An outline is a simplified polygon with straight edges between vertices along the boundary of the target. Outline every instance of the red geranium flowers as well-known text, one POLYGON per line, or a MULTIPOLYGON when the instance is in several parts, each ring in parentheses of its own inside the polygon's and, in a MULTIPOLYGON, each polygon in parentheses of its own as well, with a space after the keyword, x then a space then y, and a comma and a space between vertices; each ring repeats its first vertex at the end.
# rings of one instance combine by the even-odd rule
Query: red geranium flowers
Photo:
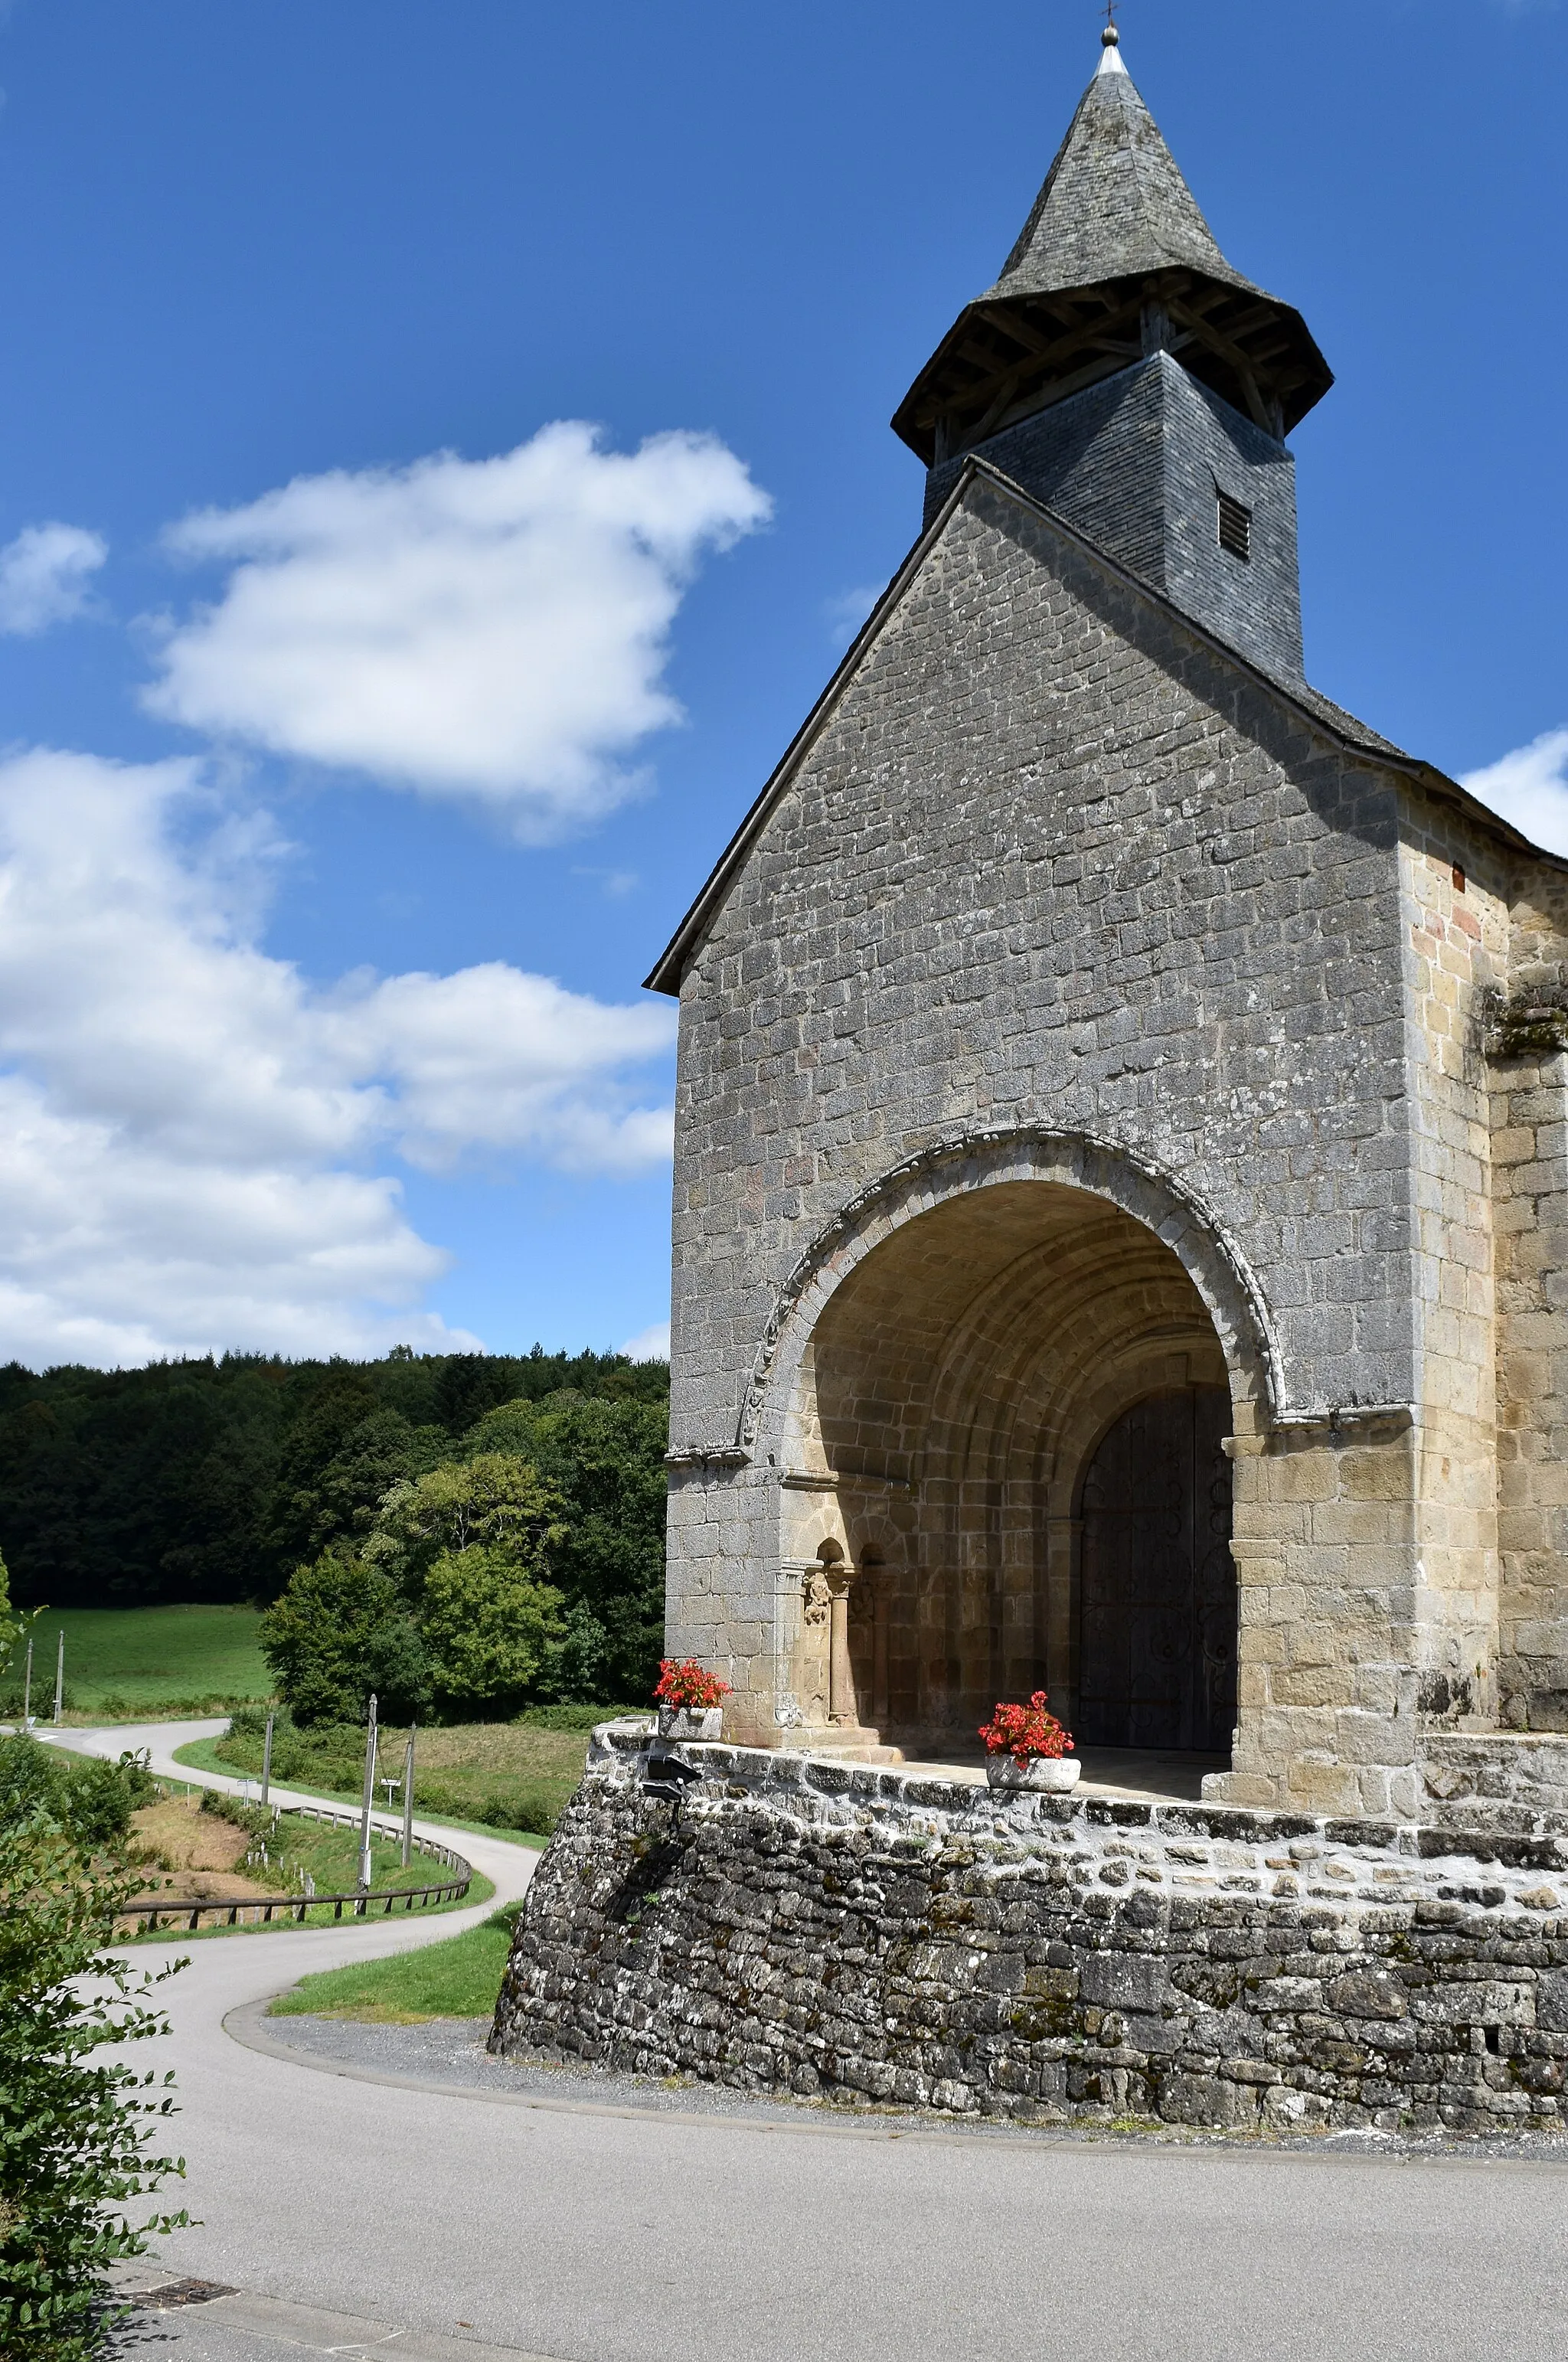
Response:
POLYGON ((653 1694, 656 1704, 677 1709, 707 1710, 720 1705, 724 1696, 730 1694, 731 1685, 705 1669, 695 1660, 680 1661, 662 1660, 660 1678, 653 1694))
POLYGON ((1063 1725, 1048 1710, 1047 1694, 1036 1691, 1027 1704, 998 1703, 992 1721, 979 1728, 979 1735, 991 1755, 1010 1754, 1021 1766, 1038 1759, 1059 1759, 1074 1749, 1074 1740, 1063 1725))

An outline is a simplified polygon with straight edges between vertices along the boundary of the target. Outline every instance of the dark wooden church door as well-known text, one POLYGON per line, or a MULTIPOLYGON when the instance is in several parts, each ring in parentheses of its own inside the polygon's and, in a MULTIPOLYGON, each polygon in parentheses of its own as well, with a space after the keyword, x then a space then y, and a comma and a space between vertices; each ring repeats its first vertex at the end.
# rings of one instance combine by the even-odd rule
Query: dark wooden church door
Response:
POLYGON ((1220 1446, 1230 1430, 1230 1400, 1225 1389, 1199 1387, 1149 1398, 1127 1411, 1105 1436, 1091 1464, 1083 1493, 1080 1670, 1077 1736, 1084 1744, 1221 1752, 1230 1750, 1236 1705, 1237 1590, 1231 1553, 1231 1467, 1220 1446))

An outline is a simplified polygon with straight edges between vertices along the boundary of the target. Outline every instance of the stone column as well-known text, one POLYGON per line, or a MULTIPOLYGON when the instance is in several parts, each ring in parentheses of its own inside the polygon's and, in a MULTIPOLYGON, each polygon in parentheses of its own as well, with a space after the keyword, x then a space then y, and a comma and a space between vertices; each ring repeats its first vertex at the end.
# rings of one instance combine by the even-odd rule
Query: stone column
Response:
POLYGON ((858 1721, 848 1633, 849 1592, 854 1571, 842 1563, 829 1569, 830 1601, 829 1686, 829 1722, 835 1726, 856 1726, 858 1721))

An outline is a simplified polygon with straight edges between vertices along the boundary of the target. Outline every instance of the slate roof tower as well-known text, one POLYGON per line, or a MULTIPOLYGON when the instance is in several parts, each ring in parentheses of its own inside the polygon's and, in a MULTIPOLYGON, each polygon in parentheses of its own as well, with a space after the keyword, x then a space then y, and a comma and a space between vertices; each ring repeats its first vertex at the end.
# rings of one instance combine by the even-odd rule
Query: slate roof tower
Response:
POLYGON ((1331 373, 1299 314, 1247 280, 1226 260, 1122 61, 1115 28, 1107 28, 1102 59, 999 281, 966 307, 899 407, 893 428, 930 468, 927 515, 936 514, 966 455, 978 452, 1269 670, 1298 679, 1302 666, 1294 469, 1284 437, 1332 385, 1331 373))

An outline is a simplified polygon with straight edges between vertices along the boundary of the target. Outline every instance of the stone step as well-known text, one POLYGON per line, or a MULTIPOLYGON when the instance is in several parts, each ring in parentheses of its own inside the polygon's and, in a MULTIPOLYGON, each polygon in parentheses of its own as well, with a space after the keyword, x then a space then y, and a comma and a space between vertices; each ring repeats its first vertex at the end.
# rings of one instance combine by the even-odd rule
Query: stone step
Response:
POLYGON ((780 1738, 778 1751, 815 1756, 877 1765, 897 1765, 906 1760, 902 1749, 881 1744, 879 1731, 865 1727, 831 1727, 823 1728, 797 1729, 787 1732, 780 1738))

